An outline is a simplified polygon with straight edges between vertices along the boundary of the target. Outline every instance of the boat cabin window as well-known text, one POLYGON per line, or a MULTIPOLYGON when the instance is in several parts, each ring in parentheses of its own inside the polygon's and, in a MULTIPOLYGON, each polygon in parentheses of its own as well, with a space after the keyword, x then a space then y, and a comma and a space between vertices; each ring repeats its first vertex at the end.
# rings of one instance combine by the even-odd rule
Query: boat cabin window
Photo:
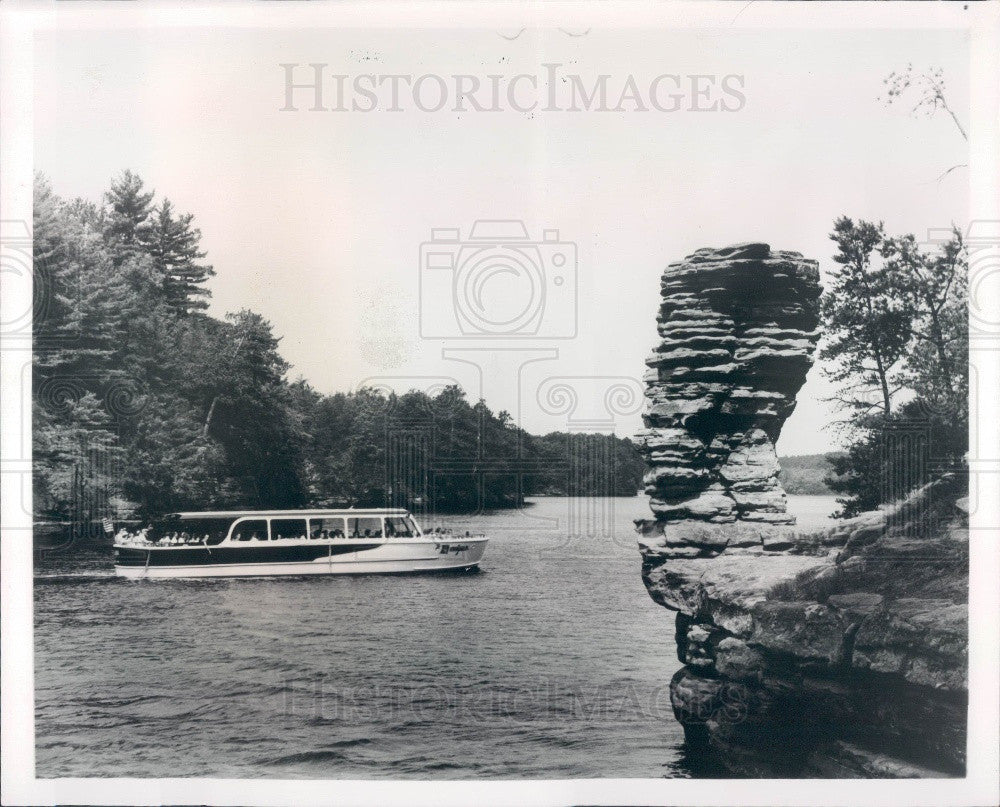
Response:
POLYGON ((305 519, 271 519, 271 536, 272 540, 305 538, 308 534, 307 527, 305 519))
POLYGON ((237 523, 233 529, 232 539, 235 541, 264 541, 268 540, 268 526, 266 520, 245 520, 237 523))
POLYGON ((212 545, 221 543, 227 535, 232 519, 228 518, 195 518, 172 515, 156 522, 148 536, 152 540, 158 542, 162 540, 168 543, 182 542, 191 544, 212 545))
POLYGON ((358 518, 348 518, 348 538, 354 538, 377 537, 382 537, 382 519, 378 517, 362 517, 358 518))
POLYGON ((393 516, 385 518, 385 528, 387 537, 393 537, 404 538, 415 537, 416 533, 415 527, 412 521, 409 517, 401 516, 393 516))
POLYGON ((345 519, 341 517, 332 517, 328 518, 310 518, 309 521, 310 530, 309 534, 311 539, 344 538, 346 535, 345 519))

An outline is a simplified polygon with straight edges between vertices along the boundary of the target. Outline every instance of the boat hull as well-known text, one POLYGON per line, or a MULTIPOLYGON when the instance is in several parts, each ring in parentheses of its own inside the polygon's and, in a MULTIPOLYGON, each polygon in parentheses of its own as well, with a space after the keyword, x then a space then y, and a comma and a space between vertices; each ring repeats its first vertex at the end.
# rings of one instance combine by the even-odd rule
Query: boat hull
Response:
POLYGON ((391 540, 387 541, 283 542, 226 543, 215 546, 148 547, 116 546, 115 572, 118 576, 135 579, 152 578, 239 577, 430 572, 472 568, 478 565, 483 556, 488 538, 475 537, 452 540, 391 540))

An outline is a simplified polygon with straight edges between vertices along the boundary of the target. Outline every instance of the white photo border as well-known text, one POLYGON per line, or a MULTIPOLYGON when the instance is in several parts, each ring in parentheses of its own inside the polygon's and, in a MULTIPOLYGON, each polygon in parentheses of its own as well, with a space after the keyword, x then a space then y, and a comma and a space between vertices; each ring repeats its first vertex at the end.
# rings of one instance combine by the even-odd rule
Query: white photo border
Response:
MULTIPOLYGON (((32 354, 4 348, 2 355, 2 569, 2 803, 7 804, 378 804, 385 805, 546 804, 971 805, 998 803, 1000 641, 996 627, 1000 616, 1000 530, 982 526, 1000 524, 1000 495, 984 496, 971 528, 968 774, 963 780, 743 780, 614 779, 534 781, 442 781, 147 779, 36 779, 34 773, 34 728, 31 522, 18 503, 30 500, 30 436, 21 427, 24 412, 30 413, 30 385, 23 384, 32 354)), ((1000 132, 1000 4, 993 2, 931 4, 919 2, 822 2, 800 3, 704 2, 638 3, 613 1, 601 3, 346 2, 342 3, 152 3, 134 4, 5 2, 0 10, 0 208, 2 220, 30 220, 33 156, 33 40, 35 32, 54 28, 97 29, 170 26, 291 28, 333 26, 388 27, 597 27, 895 29, 966 29, 971 36, 970 220, 1000 220, 1000 132)), ((970 474, 983 483, 982 490, 1000 494, 1000 339, 972 344, 969 355, 979 377, 978 394, 969 404, 978 444, 971 449, 970 474)), ((0 301, 4 311, 26 310, 25 289, 6 287, 0 301)))

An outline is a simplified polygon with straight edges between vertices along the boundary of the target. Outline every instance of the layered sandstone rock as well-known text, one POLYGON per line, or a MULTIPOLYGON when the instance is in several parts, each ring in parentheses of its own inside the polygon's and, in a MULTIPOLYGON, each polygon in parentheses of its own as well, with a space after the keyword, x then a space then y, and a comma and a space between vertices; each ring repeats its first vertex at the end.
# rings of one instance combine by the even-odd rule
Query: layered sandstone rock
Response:
POLYGON ((648 359, 646 429, 636 438, 650 468, 644 480, 654 514, 659 522, 695 521, 716 524, 741 522, 788 524, 785 495, 778 480, 779 470, 774 445, 809 369, 817 337, 819 286, 817 264, 794 252, 772 251, 767 244, 743 244, 720 249, 702 249, 666 269, 661 280, 662 301, 657 322, 661 342, 648 359))
POLYGON ((682 559, 644 551, 643 578, 653 599, 678 612, 675 633, 681 667, 671 684, 671 703, 691 742, 718 756, 729 769, 744 776, 867 776, 900 777, 962 775, 964 770, 967 694, 968 517, 963 505, 964 479, 949 475, 926 486, 900 505, 843 522, 827 530, 796 534, 785 551, 725 549, 713 557, 682 559))
POLYGON ((968 528, 961 479, 945 476, 900 505, 841 523, 825 531, 802 533, 787 513, 774 446, 810 366, 817 335, 819 288, 817 266, 797 253, 775 252, 762 243, 697 252, 664 271, 658 327, 662 341, 648 361, 646 428, 637 438, 648 465, 646 488, 655 518, 638 522, 643 580, 654 601, 677 612, 675 637, 682 666, 671 682, 671 700, 691 744, 713 754, 731 771, 749 776, 916 776, 961 774, 964 766, 968 528))

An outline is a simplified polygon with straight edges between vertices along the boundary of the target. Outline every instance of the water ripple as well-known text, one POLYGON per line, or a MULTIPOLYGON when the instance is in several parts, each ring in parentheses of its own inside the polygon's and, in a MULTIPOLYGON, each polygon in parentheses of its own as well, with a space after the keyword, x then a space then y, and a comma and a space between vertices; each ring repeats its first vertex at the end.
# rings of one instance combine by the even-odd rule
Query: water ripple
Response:
POLYGON ((551 524, 570 523, 584 511, 568 499, 539 499, 529 514, 505 512, 478 517, 474 526, 493 535, 482 575, 285 579, 125 581, 112 577, 110 548, 38 553, 35 572, 36 765, 39 777, 82 776, 525 777, 642 777, 685 774, 691 769, 679 727, 670 713, 665 687, 677 667, 670 614, 651 602, 641 582, 631 520, 647 513, 645 499, 616 499, 613 507, 588 508, 615 521, 580 532, 594 537, 571 539, 551 533, 551 524))

